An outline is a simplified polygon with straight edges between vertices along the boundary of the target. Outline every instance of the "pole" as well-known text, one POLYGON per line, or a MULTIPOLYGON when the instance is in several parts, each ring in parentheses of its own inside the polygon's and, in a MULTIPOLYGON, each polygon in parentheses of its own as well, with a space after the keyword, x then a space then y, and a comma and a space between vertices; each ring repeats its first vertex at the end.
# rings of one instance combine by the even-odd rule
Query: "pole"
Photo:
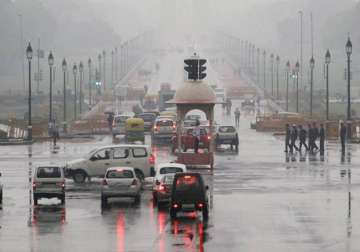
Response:
POLYGON ((29 79, 28 96, 28 140, 31 141, 32 141, 32 110, 31 105, 32 107, 32 97, 31 80, 31 60, 28 61, 29 65, 29 79))
POLYGON ((299 110, 299 72, 297 72, 296 75, 296 111, 298 114, 299 110))
POLYGON ((103 82, 104 92, 106 89, 106 54, 104 50, 103 52, 103 80, 104 84, 103 82))
POLYGON ((49 122, 52 122, 52 66, 50 66, 50 83, 49 98, 49 122))
POLYGON ((89 104, 91 107, 92 103, 92 94, 91 79, 91 64, 89 64, 89 104))
POLYGON ((40 38, 38 38, 38 43, 37 58, 37 86, 36 91, 39 95, 40 81, 40 38))
POLYGON ((66 107, 67 109, 66 104, 66 71, 63 71, 63 116, 64 128, 65 133, 66 131, 66 107))
POLYGON ((263 59, 264 57, 263 62, 264 69, 263 67, 264 74, 263 72, 264 77, 263 82, 264 96, 266 96, 266 53, 264 50, 263 59))
POLYGON ((328 122, 329 118, 329 65, 330 64, 326 63, 326 119, 328 122))
POLYGON ((115 81, 117 84, 118 80, 118 49, 116 46, 115 51, 115 81))
POLYGON ((300 13, 300 84, 302 88, 303 82, 302 83, 303 76, 303 13, 302 11, 298 12, 300 13))
POLYGON ((276 96, 278 101, 279 99, 279 62, 277 59, 276 68, 276 76, 277 81, 276 83, 277 89, 276 96))
POLYGON ((74 117, 75 121, 77 117, 77 90, 76 79, 76 75, 74 72, 74 117))
POLYGON ((315 67, 311 66, 310 77, 310 117, 314 116, 313 115, 313 78, 314 68, 315 67))
POLYGON ((351 102, 350 91, 351 73, 350 67, 351 63, 350 55, 348 55, 347 62, 347 79, 348 83, 347 88, 347 93, 348 97, 347 102, 347 113, 348 129, 347 131, 348 139, 350 139, 352 134, 351 131, 351 121, 350 123, 351 117, 351 102))
POLYGON ((114 51, 112 51, 111 54, 111 86, 114 87, 114 51))
POLYGON ((271 94, 273 98, 274 96, 274 75, 273 77, 274 71, 274 59, 275 58, 271 57, 271 63, 270 61, 271 65, 270 69, 271 71, 271 94))
POLYGON ((257 85, 260 86, 260 51, 258 48, 257 53, 257 85))
POLYGON ((82 87, 83 79, 83 71, 79 71, 79 94, 80 92, 79 96, 80 94, 79 101, 79 113, 81 117, 82 111, 83 95, 82 87))
POLYGON ((289 101, 289 74, 290 74, 288 70, 286 72, 286 110, 288 113, 289 109, 288 103, 289 101))

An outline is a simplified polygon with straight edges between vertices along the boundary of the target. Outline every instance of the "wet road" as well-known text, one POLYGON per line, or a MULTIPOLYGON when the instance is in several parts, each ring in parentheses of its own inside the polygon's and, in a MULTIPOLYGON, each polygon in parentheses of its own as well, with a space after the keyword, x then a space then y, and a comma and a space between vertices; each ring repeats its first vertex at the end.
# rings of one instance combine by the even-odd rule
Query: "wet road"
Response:
MULTIPOLYGON (((290 251, 359 251, 359 220, 360 216, 358 196, 360 192, 359 182, 360 178, 359 166, 360 158, 358 145, 351 146, 351 151, 342 160, 337 143, 328 143, 324 162, 318 157, 296 155, 287 159, 283 151, 283 140, 266 133, 259 133, 248 129, 253 116, 241 118, 239 155, 235 155, 228 151, 217 153, 214 174, 203 171, 210 186, 211 200, 210 220, 205 224, 201 217, 190 214, 172 222, 166 210, 158 211, 152 204, 150 191, 145 188, 140 203, 136 204, 127 199, 113 201, 109 209, 102 211, 100 204, 99 179, 83 186, 75 186, 71 180, 67 181, 66 205, 61 208, 56 200, 40 200, 44 205, 35 208, 31 207, 29 200, 29 170, 38 165, 51 163, 63 165, 68 161, 83 155, 95 147, 112 143, 110 136, 99 136, 91 140, 61 141, 58 153, 52 153, 49 143, 37 143, 32 146, 0 146, 0 170, 3 174, 2 180, 4 185, 4 205, 0 215, 0 251, 290 251)), ((153 147, 158 163, 173 159, 167 145, 153 147)), ((230 120, 217 110, 217 118, 223 122, 230 120)))

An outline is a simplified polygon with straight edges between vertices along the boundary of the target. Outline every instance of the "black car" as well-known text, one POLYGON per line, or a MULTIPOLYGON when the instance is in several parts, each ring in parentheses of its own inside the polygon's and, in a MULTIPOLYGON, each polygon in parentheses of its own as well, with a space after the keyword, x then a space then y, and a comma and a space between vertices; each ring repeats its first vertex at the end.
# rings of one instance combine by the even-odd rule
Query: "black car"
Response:
POLYGON ((157 116, 156 112, 146 112, 135 116, 135 118, 140 118, 144 120, 144 127, 146 131, 150 131, 152 128, 154 124, 154 122, 157 116))
POLYGON ((202 176, 198 173, 179 173, 175 175, 173 183, 171 197, 170 214, 171 218, 176 218, 178 212, 201 211, 204 219, 208 219, 209 210, 207 194, 208 186, 205 186, 202 176))

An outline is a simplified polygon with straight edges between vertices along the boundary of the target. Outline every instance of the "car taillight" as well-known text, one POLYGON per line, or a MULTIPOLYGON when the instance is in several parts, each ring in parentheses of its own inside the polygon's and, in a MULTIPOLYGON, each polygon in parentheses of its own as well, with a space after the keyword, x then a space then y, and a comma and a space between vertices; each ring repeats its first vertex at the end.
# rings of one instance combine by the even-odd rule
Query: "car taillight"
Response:
POLYGON ((173 203, 173 208, 179 208, 179 205, 175 203, 174 205, 173 203))
POLYGON ((207 139, 210 140, 211 140, 211 136, 207 136, 207 139))
POLYGON ((36 182, 33 182, 32 185, 33 188, 36 188, 36 182))
POLYGON ((157 131, 158 129, 158 127, 156 125, 153 127, 154 131, 157 131))
POLYGON ((135 179, 133 180, 131 185, 134 186, 138 185, 137 184, 137 180, 135 179))
POLYGON ((149 159, 149 163, 152 165, 156 164, 155 163, 155 156, 152 154, 150 154, 149 159))
POLYGON ((159 191, 165 191, 165 186, 164 185, 160 185, 159 187, 159 191))
POLYGON ((198 207, 201 208, 203 208, 204 204, 203 206, 203 203, 198 203, 198 207))
POLYGON ((103 179, 102 182, 103 187, 104 186, 109 184, 107 182, 106 179, 103 179))
POLYGON ((61 188, 65 188, 65 182, 59 182, 61 183, 57 183, 57 185, 63 187, 61 188))

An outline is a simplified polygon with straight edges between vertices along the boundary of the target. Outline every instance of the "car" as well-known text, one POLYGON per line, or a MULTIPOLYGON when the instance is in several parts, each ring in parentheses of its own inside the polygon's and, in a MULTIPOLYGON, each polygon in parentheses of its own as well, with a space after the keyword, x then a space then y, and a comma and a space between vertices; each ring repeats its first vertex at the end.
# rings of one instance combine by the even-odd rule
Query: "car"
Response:
MULTIPOLYGON (((181 145, 182 151, 186 152, 189 149, 194 149, 195 136, 193 134, 193 129, 195 128, 187 128, 183 130, 185 131, 184 132, 181 137, 181 145)), ((200 137, 199 148, 205 149, 209 150, 210 146, 211 139, 211 135, 208 133, 208 129, 204 128, 206 127, 201 127, 200 130, 200 137)), ((178 144, 177 136, 175 134, 172 138, 172 153, 173 151, 174 153, 177 148, 178 144)))
POLYGON ((170 118, 166 118, 162 117, 163 118, 158 118, 156 119, 153 127, 152 136, 154 140, 159 139, 171 139, 172 137, 176 132, 176 124, 174 120, 170 118))
POLYGON ((43 198, 53 198, 55 197, 61 199, 61 204, 65 204, 65 180, 64 171, 62 167, 58 166, 41 166, 35 168, 32 182, 32 186, 34 205, 38 205, 38 199, 43 198))
POLYGON ((125 134, 126 130, 126 120, 133 117, 135 115, 132 113, 121 113, 123 114, 116 115, 114 116, 112 128, 112 133, 114 137, 117 135, 125 134))
POLYGON ((193 173, 187 172, 185 173, 179 173, 175 174, 172 187, 171 198, 170 211, 170 216, 172 219, 177 217, 177 213, 181 212, 198 211, 202 212, 203 219, 207 220, 209 215, 209 211, 208 198, 207 194, 208 186, 206 186, 200 173, 193 173))
POLYGON ((82 158, 68 162, 65 167, 66 171, 66 176, 73 178, 74 182, 79 183, 84 183, 87 177, 89 179, 93 177, 104 177, 106 170, 110 167, 114 167, 129 166, 133 167, 138 177, 142 179, 146 177, 154 176, 155 172, 155 156, 152 154, 151 149, 148 145, 124 144, 112 145, 100 147, 93 150, 82 158))
MULTIPOLYGON (((0 209, 2 209, 3 197, 3 186, 0 180, 0 209)), ((2 175, 0 171, 0 173, 0 178, 2 175)))
POLYGON ((170 202, 171 198, 172 187, 175 174, 166 174, 160 179, 159 184, 157 187, 156 198, 156 202, 154 199, 154 204, 156 204, 158 208, 160 208, 164 206, 170 202))
POLYGON ((216 147, 217 147, 223 144, 230 144, 232 149, 234 145, 235 147, 235 149, 238 150, 239 140, 237 131, 234 126, 219 126, 215 137, 215 141, 216 147))
POLYGON ((111 167, 107 169, 101 184, 101 205, 104 207, 108 205, 108 198, 119 197, 130 197, 134 198, 135 202, 139 202, 141 193, 141 183, 140 179, 136 175, 136 173, 133 167, 111 167))
POLYGON ((154 124, 155 120, 157 116, 156 112, 146 112, 138 115, 136 115, 136 118, 142 118, 144 121, 144 127, 146 131, 151 131, 152 128, 154 124))
MULTIPOLYGON (((165 164, 161 164, 156 168, 155 175, 153 181, 153 198, 154 202, 158 202, 159 197, 159 190, 163 177, 169 174, 173 174, 177 173, 186 172, 187 170, 185 165, 184 164, 176 163, 163 163, 165 164)), ((160 202, 162 202, 162 200, 160 197, 160 202)))

